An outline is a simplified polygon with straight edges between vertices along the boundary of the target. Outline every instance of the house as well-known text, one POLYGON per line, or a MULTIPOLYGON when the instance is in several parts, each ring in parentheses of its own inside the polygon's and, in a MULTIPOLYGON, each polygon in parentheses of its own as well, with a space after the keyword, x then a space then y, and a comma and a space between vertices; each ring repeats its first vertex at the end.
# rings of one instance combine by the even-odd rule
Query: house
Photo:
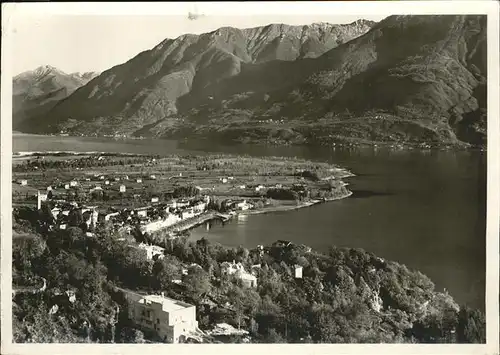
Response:
POLYGON ((227 183, 228 181, 228 179, 226 178, 222 178, 220 179, 222 183, 227 183))
POLYGON ((248 201, 244 200, 243 201, 237 202, 234 204, 235 208, 236 208, 243 211, 248 209, 253 208, 253 205, 246 202, 248 201))
POLYGON ((180 200, 175 202, 175 208, 181 208, 189 206, 190 202, 187 200, 180 200))
POLYGON ((119 177, 115 177, 114 180, 116 181, 120 181, 120 178, 119 177))
POLYGON ((104 180, 105 178, 106 177, 102 175, 100 176, 99 177, 100 180, 104 180))
POLYGON ((59 227, 59 229, 64 230, 66 230, 67 225, 65 224, 60 224, 59 227))
POLYGON ((121 186, 120 184, 119 191, 123 193, 126 192, 126 186, 122 184, 121 186))
POLYGON ((157 255, 159 259, 163 259, 164 257, 164 253, 165 249, 161 247, 154 245, 149 245, 142 243, 140 243, 138 247, 141 249, 146 251, 148 261, 149 260, 153 260, 157 255))
POLYGON ((74 187, 78 185, 78 182, 74 180, 73 180, 71 181, 70 182, 70 187, 74 187))
POLYGON ((109 180, 107 180, 103 183, 106 185, 109 185, 110 184, 109 180))
POLYGON ((105 213, 104 219, 105 221, 109 221, 111 218, 119 215, 119 212, 114 212, 106 214, 105 213))
POLYGON ((141 227, 141 232, 144 233, 148 233, 156 231, 165 228, 169 227, 175 224, 181 220, 179 216, 175 214, 169 213, 166 218, 153 222, 149 223, 146 224, 141 227))
POLYGON ((242 189, 246 189, 246 185, 240 185, 239 188, 242 189))
POLYGON ((252 288, 257 287, 257 280, 256 276, 255 276, 250 273, 245 272, 247 271, 242 270, 238 270, 235 275, 240 281, 244 287, 252 288))
POLYGON ((70 187, 70 184, 65 184, 64 187, 67 191, 70 187))
POLYGON ((186 219, 194 217, 195 215, 193 208, 188 208, 181 212, 181 215, 182 219, 186 219))
POLYGON ((245 287, 257 287, 257 280, 255 276, 250 273, 246 272, 246 271, 241 263, 237 263, 237 265, 233 259, 233 263, 225 262, 221 263, 221 270, 222 274, 227 275, 233 275, 240 280, 245 287))
POLYGON ((47 193, 49 191, 52 191, 52 186, 48 186, 46 189, 47 193))
POLYGON ((142 183, 142 178, 137 178, 136 181, 138 183, 142 183))
POLYGON ((154 175, 150 175, 150 179, 155 180, 156 180, 156 176, 154 175))
POLYGON ((141 295, 127 291, 125 295, 128 305, 128 317, 139 327, 154 332, 164 341, 168 343, 183 343, 188 334, 198 331, 198 323, 196 320, 196 306, 163 296, 165 294, 157 295, 141 295))
POLYGON ((140 208, 136 209, 137 216, 140 217, 146 217, 147 215, 147 209, 149 208, 145 207, 140 208))
POLYGON ((294 265, 294 277, 297 278, 302 278, 302 275, 303 267, 299 265, 294 265))
POLYGON ((157 197, 152 197, 151 199, 151 203, 158 203, 159 202, 159 198, 157 197))
POLYGON ((47 201, 48 195, 47 193, 40 193, 40 191, 37 191, 37 207, 40 211, 42 202, 43 202, 47 201))
POLYGON ((19 179, 19 184, 22 186, 26 186, 28 182, 26 179, 21 179, 20 181, 19 179))
POLYGON ((255 191, 258 192, 265 188, 265 186, 261 185, 257 185, 259 186, 255 187, 255 191))
POLYGON ((206 207, 206 203, 201 201, 197 203, 193 206, 193 208, 196 213, 201 213, 205 211, 206 207))

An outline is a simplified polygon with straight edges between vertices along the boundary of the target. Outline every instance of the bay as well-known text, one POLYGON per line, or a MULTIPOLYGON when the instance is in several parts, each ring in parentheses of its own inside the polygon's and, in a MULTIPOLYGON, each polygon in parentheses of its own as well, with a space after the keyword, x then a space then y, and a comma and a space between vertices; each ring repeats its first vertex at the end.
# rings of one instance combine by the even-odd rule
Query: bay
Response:
POLYGON ((102 138, 45 136, 13 134, 13 151, 94 151, 151 154, 206 154, 210 152, 259 156, 293 156, 343 165, 357 176, 347 179, 349 187, 354 193, 350 198, 294 211, 256 215, 235 220, 225 225, 215 225, 208 231, 203 227, 193 230, 190 239, 195 240, 205 237, 228 246, 252 247, 282 239, 305 244, 315 249, 326 252, 331 245, 346 247, 362 248, 381 257, 400 262, 429 276, 440 290, 446 289, 457 301, 485 310, 486 228, 486 153, 475 151, 429 151, 358 148, 354 149, 241 145, 223 145, 207 141, 187 142, 147 139, 141 140, 102 138))

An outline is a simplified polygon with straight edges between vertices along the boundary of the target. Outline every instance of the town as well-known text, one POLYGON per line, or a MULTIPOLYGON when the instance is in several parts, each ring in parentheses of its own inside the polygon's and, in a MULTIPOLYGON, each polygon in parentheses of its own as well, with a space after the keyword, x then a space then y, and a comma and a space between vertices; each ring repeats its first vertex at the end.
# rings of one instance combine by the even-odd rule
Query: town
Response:
MULTIPOLYGON (((153 266, 172 267, 170 254, 183 247, 190 229, 217 220, 225 223, 238 214, 262 213, 308 207, 318 203, 348 197, 351 193, 341 179, 353 175, 344 169, 328 164, 281 158, 251 158, 223 156, 199 157, 166 157, 87 154, 67 154, 59 152, 52 154, 25 154, 14 158, 13 205, 15 220, 22 221, 29 212, 33 223, 28 234, 34 230, 43 235, 57 235, 64 240, 83 239, 86 251, 92 243, 99 244, 110 238, 140 259, 153 266)), ((256 245, 255 249, 245 252, 247 256, 230 255, 216 265, 218 272, 213 273, 213 265, 206 271, 206 265, 181 258, 175 262, 177 271, 162 286, 170 285, 167 289, 149 288, 144 292, 138 292, 136 283, 127 281, 129 288, 115 287, 123 292, 128 316, 133 322, 133 326, 145 332, 147 339, 168 342, 204 342, 222 336, 235 336, 242 341, 249 341, 249 331, 241 327, 242 320, 228 324, 223 317, 209 327, 205 322, 200 330, 197 319, 201 315, 197 306, 212 308, 216 305, 235 313, 235 307, 223 297, 213 295, 201 301, 183 291, 190 288, 188 279, 197 273, 209 271, 208 283, 218 283, 223 278, 236 281, 235 287, 254 289, 258 288, 263 257, 293 245, 287 241, 279 241, 270 246, 256 245)), ((294 262, 291 267, 290 279, 301 279, 304 265, 294 262)), ((14 229, 15 239, 27 233, 18 225, 14 229)), ((51 306, 49 313, 56 314, 61 306, 57 303, 51 306)), ((68 297, 74 301, 79 293, 73 289, 68 297)), ((50 286, 44 277, 43 291, 50 286)), ((19 297, 28 288, 18 288, 19 297)), ((306 253, 311 249, 303 246, 299 250, 306 253)), ((40 288, 33 287, 34 293, 40 288)), ((143 279, 151 277, 144 274, 143 279)))

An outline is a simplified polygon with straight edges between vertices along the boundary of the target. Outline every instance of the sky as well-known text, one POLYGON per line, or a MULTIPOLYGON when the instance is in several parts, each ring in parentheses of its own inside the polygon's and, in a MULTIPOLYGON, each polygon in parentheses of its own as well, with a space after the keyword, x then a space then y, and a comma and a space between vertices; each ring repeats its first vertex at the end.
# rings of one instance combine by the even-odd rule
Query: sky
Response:
POLYGON ((154 15, 150 14, 122 15, 88 13, 83 15, 73 14, 71 15, 39 11, 24 12, 10 18, 10 23, 12 50, 12 74, 16 75, 27 70, 32 70, 42 65, 50 65, 68 73, 94 71, 100 72, 127 61, 142 51, 150 49, 167 38, 175 38, 186 33, 200 34, 225 26, 244 28, 266 25, 272 23, 283 23, 295 25, 310 24, 316 22, 349 23, 361 18, 378 21, 390 15, 338 15, 326 12, 316 14, 252 14, 250 10, 247 16, 238 11, 236 15, 209 13, 194 20, 187 18, 188 11, 202 13, 206 13, 195 5, 182 13, 154 15))

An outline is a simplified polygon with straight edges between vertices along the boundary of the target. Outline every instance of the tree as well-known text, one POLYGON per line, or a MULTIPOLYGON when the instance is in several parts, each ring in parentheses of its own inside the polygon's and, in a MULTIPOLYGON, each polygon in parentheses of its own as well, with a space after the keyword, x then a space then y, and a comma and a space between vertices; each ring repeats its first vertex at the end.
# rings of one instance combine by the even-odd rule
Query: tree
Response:
POLYGON ((209 276, 207 272, 202 269, 198 267, 191 267, 189 271, 184 280, 184 284, 186 285, 186 289, 193 299, 198 300, 200 299, 202 295, 209 292, 211 287, 209 276))
POLYGON ((81 209, 74 209, 69 213, 68 218, 68 222, 70 226, 79 227, 84 223, 83 215, 81 209))
POLYGON ((276 329, 272 328, 270 329, 269 329, 267 337, 265 338, 265 342, 268 343, 286 343, 286 339, 277 332, 276 329))
POLYGON ((121 342, 128 343, 144 343, 145 341, 143 332, 137 329, 126 327, 125 327, 121 330, 120 334, 120 338, 121 342))
POLYGON ((159 290, 168 288, 168 287, 173 280, 178 277, 179 273, 178 261, 173 257, 166 257, 163 259, 159 259, 154 263, 152 271, 153 279, 153 287, 159 290))
POLYGON ((457 334, 457 338, 458 342, 463 343, 485 343, 486 339, 485 318, 483 313, 478 310, 474 310, 466 306, 461 308, 458 314, 457 334))

